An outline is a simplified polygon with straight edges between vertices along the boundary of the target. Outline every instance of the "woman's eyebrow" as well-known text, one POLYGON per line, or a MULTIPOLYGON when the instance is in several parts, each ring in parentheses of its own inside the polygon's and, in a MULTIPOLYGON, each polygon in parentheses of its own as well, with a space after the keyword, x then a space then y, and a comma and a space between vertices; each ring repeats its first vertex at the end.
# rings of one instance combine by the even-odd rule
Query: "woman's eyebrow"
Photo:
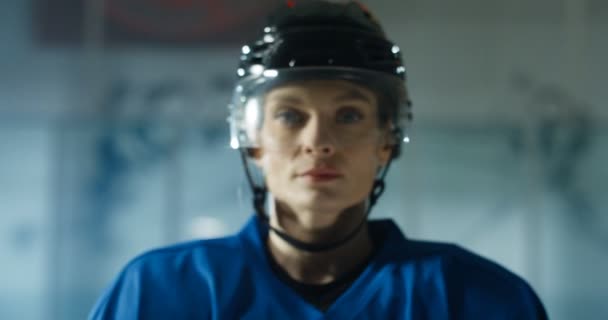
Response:
POLYGON ((366 95, 359 90, 353 89, 351 89, 346 92, 334 98, 335 103, 336 102, 341 102, 346 101, 359 100, 373 105, 373 101, 366 95))
POLYGON ((302 104, 303 100, 296 96, 291 95, 287 94, 275 94, 277 95, 272 95, 269 100, 269 101, 276 102, 286 103, 295 105, 302 104))

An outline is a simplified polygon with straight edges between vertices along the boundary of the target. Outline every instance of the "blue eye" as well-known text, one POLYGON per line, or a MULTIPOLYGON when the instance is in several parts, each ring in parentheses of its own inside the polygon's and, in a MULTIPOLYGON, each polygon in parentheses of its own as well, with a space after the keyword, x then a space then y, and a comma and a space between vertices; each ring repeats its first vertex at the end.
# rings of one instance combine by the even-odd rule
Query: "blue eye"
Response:
POLYGON ((337 115, 337 121, 338 123, 347 124, 355 123, 361 121, 364 117, 362 113, 354 108, 344 108, 339 111, 337 115))
POLYGON ((299 125, 303 123, 305 119, 305 116, 301 113, 295 110, 291 109, 286 109, 288 110, 283 110, 277 113, 273 116, 284 124, 290 127, 294 127, 299 125))

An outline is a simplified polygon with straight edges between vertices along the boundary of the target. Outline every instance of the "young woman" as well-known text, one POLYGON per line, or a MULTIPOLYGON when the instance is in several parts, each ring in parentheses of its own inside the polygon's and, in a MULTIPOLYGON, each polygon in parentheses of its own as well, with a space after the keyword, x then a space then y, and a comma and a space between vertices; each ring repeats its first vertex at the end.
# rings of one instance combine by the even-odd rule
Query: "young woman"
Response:
POLYGON ((384 188, 384 177, 392 160, 397 157, 412 112, 405 85, 405 71, 398 47, 387 40, 381 28, 369 12, 357 2, 333 2, 309 0, 285 6, 272 17, 260 40, 243 47, 238 81, 230 109, 232 147, 239 150, 253 191, 255 215, 238 234, 220 239, 196 241, 148 252, 130 262, 101 298, 90 315, 92 319, 547 319, 538 297, 524 281, 496 264, 453 245, 406 239, 391 220, 368 221, 368 215, 384 188))

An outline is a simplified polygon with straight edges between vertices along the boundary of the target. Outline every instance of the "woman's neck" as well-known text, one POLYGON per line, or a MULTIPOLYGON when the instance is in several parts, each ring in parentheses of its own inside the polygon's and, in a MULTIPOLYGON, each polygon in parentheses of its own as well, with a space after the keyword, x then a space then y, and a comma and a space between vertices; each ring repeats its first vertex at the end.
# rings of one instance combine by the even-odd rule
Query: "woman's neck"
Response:
MULTIPOLYGON (((351 272, 367 260, 372 253, 373 247, 366 223, 350 241, 332 250, 319 252, 307 252, 292 246, 273 232, 268 233, 267 244, 270 254, 277 264, 293 279, 302 283, 311 284, 324 284, 332 282, 351 272)), ((365 211, 361 208, 352 208, 343 212, 334 225, 318 230, 312 229, 308 226, 299 226, 296 218, 298 213, 286 213, 281 210, 273 212, 270 223, 276 228, 281 229, 299 240, 314 243, 321 243, 337 241, 351 233, 365 217, 365 211)))

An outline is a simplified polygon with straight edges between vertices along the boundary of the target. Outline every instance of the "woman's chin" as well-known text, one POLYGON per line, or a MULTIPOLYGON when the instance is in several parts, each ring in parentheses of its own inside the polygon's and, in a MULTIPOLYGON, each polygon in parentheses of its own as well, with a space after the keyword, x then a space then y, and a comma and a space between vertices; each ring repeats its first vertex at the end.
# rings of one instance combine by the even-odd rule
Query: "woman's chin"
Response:
POLYGON ((303 192, 298 195, 297 199, 293 199, 292 203, 297 204, 293 207, 298 211, 306 211, 321 215, 331 215, 338 214, 349 207, 348 201, 340 199, 337 195, 329 193, 311 191, 313 192, 303 192))

